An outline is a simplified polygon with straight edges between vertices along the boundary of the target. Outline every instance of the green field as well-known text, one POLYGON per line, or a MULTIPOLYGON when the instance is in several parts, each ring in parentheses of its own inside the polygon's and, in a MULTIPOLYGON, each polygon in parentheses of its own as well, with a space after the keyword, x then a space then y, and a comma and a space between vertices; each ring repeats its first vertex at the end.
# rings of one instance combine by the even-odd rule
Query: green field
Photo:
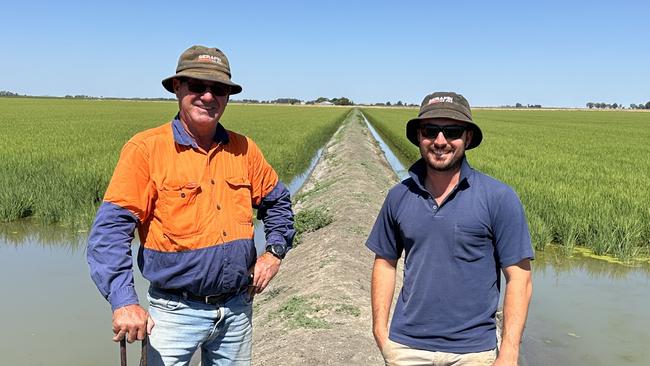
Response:
MULTIPOLYGON (((0 223, 30 217, 48 223, 59 223, 83 228, 89 225, 102 198, 123 144, 137 132, 160 125, 172 119, 177 111, 176 102, 151 102, 84 100, 33 98, 0 98, 0 187, 0 223)), ((315 152, 329 139, 349 110, 342 108, 324 108, 308 107, 229 105, 222 120, 225 127, 252 137, 286 184, 294 176, 306 169, 315 152)))
MULTIPOLYGON (((473 116, 483 131, 484 139, 480 147, 468 152, 468 158, 472 166, 514 187, 525 206, 535 247, 540 250, 550 243, 559 244, 571 251, 576 245, 590 248, 597 254, 610 254, 625 259, 649 255, 650 249, 650 156, 647 149, 650 138, 650 113, 617 111, 475 110, 473 116)), ((419 158, 419 151, 405 138, 405 122, 417 115, 417 109, 384 109, 366 108, 364 112, 373 125, 401 156, 407 164, 419 158)))

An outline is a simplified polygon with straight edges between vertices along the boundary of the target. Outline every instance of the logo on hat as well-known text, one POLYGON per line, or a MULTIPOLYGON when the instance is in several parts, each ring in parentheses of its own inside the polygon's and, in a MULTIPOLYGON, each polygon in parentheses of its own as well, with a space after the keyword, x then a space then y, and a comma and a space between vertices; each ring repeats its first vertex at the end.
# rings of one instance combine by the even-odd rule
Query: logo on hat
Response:
POLYGON ((223 84, 230 86, 230 95, 241 93, 242 87, 231 80, 231 74, 228 59, 221 50, 198 45, 194 45, 183 52, 179 58, 176 70, 176 74, 162 80, 162 84, 165 89, 174 94, 173 81, 178 78, 191 78, 223 84))
POLYGON ((417 117, 408 121, 406 125, 406 135, 409 141, 419 147, 419 143, 417 131, 420 125, 423 120, 442 118, 464 122, 473 132, 473 136, 471 142, 466 148, 468 150, 478 146, 482 140, 482 133, 480 128, 473 120, 469 103, 462 95, 452 92, 435 92, 426 96, 423 100, 417 117))
POLYGON ((439 103, 447 102, 448 103, 453 103, 453 97, 448 96, 444 96, 442 97, 434 97, 429 100, 427 104, 428 105, 439 103))
POLYGON ((200 55, 199 55, 197 59, 198 62, 209 62, 213 63, 222 64, 222 62, 221 58, 216 56, 204 54, 200 55))

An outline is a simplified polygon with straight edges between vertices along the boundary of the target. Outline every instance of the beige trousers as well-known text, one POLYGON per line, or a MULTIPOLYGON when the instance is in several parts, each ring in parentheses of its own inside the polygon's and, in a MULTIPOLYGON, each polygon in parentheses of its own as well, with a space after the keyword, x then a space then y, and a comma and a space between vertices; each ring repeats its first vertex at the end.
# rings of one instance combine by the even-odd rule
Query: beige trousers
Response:
POLYGON ((422 366, 426 365, 431 366, 472 366, 493 365, 496 358, 496 349, 483 352, 463 354, 450 353, 444 352, 435 352, 424 350, 415 349, 392 341, 388 339, 382 351, 386 366, 422 366))

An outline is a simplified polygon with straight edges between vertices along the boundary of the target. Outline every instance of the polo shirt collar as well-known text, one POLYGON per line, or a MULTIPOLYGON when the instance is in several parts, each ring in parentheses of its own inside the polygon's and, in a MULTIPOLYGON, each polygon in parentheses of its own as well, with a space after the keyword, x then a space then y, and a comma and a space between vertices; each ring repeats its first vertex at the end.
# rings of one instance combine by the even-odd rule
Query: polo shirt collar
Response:
MULTIPOLYGON (((426 176, 426 164, 423 158, 421 158, 413 164, 409 169, 408 173, 416 184, 421 190, 426 191, 425 184, 424 184, 426 176)), ((471 167, 467 161, 466 157, 463 157, 461 165, 460 175, 459 182, 459 187, 463 187, 464 184, 470 185, 472 178, 474 174, 474 170, 471 167)))
MULTIPOLYGON (((179 114, 177 114, 172 122, 172 127, 174 140, 177 144, 181 145, 190 146, 194 148, 198 148, 198 145, 195 140, 185 129, 180 119, 179 114)), ((214 137, 214 141, 223 145, 228 144, 229 140, 227 132, 223 126, 218 122, 216 129, 214 137)))

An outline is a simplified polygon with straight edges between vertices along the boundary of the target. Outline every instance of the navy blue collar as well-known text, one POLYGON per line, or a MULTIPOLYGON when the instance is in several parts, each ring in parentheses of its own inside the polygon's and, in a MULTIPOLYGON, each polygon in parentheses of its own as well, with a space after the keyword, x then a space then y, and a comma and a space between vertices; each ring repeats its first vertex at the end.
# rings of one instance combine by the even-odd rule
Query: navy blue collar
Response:
MULTIPOLYGON (((417 161, 410 167, 408 172, 411 177, 417 186, 423 191, 427 191, 424 183, 426 178, 426 163, 423 158, 421 158, 417 161)), ((470 180, 473 175, 474 171, 473 170, 467 161, 466 157, 463 157, 461 165, 460 175, 458 187, 462 187, 463 182, 469 185, 471 183, 470 180)))
MULTIPOLYGON (((190 146, 194 148, 198 148, 196 141, 185 129, 181 121, 180 122, 179 114, 177 114, 172 122, 172 127, 174 140, 177 144, 181 145, 190 146)), ((229 138, 226 129, 218 122, 216 129, 214 137, 214 142, 220 143, 224 145, 229 142, 229 138)))

